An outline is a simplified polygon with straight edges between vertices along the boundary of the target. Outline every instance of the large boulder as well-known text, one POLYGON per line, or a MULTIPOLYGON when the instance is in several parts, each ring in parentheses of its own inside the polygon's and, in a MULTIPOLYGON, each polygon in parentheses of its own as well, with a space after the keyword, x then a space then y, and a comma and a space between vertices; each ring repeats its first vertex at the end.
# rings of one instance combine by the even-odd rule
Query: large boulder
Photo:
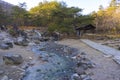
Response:
POLYGON ((41 37, 40 40, 41 42, 48 41, 51 39, 48 37, 41 37))
POLYGON ((71 80, 82 80, 80 76, 76 73, 75 72, 72 76, 71 74, 71 80))
POLYGON ((6 49, 13 48, 13 43, 10 41, 1 41, 0 44, 0 48, 2 49, 6 49))
POLYGON ((14 44, 22 46, 28 46, 29 41, 28 41, 22 37, 18 37, 14 42, 14 44))
POLYGON ((11 42, 5 42, 5 44, 9 46, 11 48, 13 48, 13 43, 11 42))
POLYGON ((42 36, 40 32, 34 29, 33 30, 28 32, 28 38, 32 40, 41 40, 42 38, 42 36))
POLYGON ((9 37, 5 38, 4 37, 3 43, 4 43, 10 47, 11 48, 13 48, 13 39, 9 37))
POLYGON ((6 75, 5 75, 1 78, 3 79, 0 79, 1 80, 9 80, 8 76, 6 75))
POLYGON ((7 54, 3 56, 3 60, 5 63, 6 64, 21 64, 23 61, 23 59, 21 55, 15 54, 7 54))
POLYGON ((56 41, 60 40, 60 33, 58 32, 53 32, 52 35, 54 41, 56 41))
POLYGON ((8 45, 4 43, 0 43, 0 49, 9 49, 9 45, 8 45))

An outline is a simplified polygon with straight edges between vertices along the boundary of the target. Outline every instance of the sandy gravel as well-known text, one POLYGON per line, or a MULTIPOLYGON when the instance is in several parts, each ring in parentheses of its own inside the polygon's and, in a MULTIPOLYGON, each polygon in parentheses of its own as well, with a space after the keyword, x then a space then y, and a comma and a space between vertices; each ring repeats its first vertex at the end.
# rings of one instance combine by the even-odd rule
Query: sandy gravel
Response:
POLYGON ((96 67, 87 71, 88 74, 91 74, 92 79, 95 80, 120 80, 120 65, 116 64, 110 57, 105 57, 104 54, 94 49, 83 43, 79 40, 70 39, 66 39, 58 42, 59 44, 68 45, 68 46, 76 48, 80 50, 81 51, 83 51, 87 53, 87 57, 93 62, 96 64, 96 67))
POLYGON ((34 53, 32 52, 30 47, 28 46, 26 47, 14 45, 14 47, 7 50, 4 50, 0 49, 0 53, 4 53, 4 54, 8 53, 19 54, 25 59, 23 60, 29 60, 29 56, 30 57, 34 58, 34 53))
POLYGON ((7 75, 9 79, 16 80, 20 79, 22 76, 22 71, 23 73, 22 69, 22 65, 23 66, 27 63, 31 61, 31 59, 34 59, 35 58, 34 54, 30 49, 29 47, 18 46, 14 45, 14 47, 9 49, 10 50, 4 50, 0 49, 0 71, 4 71, 5 72, 1 75, 0 73, 0 80, 1 80, 1 78, 5 75, 7 75), (23 57, 24 61, 22 64, 18 65, 8 65, 4 64, 2 57, 2 56, 6 54, 19 54, 23 57))

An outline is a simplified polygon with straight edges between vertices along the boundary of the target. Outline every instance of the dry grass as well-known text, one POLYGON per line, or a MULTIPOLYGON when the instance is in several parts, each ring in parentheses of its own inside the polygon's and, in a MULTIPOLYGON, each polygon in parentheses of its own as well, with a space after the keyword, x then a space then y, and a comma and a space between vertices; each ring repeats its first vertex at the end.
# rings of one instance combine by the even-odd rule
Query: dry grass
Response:
MULTIPOLYGON (((46 27, 42 27, 30 26, 19 26, 17 27, 21 30, 30 30, 34 29, 42 31, 46 31, 48 29, 46 27)), ((12 26, 8 26, 9 29, 14 28, 12 26)))
POLYGON ((85 34, 81 37, 83 38, 92 39, 104 38, 102 39, 113 39, 120 38, 120 34, 85 34))

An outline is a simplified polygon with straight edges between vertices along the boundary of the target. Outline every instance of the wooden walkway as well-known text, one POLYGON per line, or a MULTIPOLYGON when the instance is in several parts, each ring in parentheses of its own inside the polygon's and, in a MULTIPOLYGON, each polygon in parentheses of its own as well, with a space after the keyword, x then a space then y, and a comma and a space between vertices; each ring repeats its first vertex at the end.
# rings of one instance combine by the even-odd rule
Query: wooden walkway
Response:
POLYGON ((112 59, 118 63, 119 65, 120 63, 120 51, 116 49, 103 45, 100 44, 87 39, 81 39, 81 41, 93 48, 103 53, 108 56, 112 56, 112 59))

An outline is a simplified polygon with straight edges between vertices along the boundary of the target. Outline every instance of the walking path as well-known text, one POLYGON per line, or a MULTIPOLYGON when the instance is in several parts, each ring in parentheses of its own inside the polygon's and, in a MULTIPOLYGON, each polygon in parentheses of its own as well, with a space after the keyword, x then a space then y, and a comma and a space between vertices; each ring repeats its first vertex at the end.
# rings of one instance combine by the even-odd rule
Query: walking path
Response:
POLYGON ((106 55, 110 56, 110 55, 114 57, 112 57, 113 59, 114 60, 119 64, 120 64, 120 51, 116 49, 103 45, 100 44, 87 39, 81 39, 81 41, 85 43, 91 47, 97 50, 98 50, 106 55))

